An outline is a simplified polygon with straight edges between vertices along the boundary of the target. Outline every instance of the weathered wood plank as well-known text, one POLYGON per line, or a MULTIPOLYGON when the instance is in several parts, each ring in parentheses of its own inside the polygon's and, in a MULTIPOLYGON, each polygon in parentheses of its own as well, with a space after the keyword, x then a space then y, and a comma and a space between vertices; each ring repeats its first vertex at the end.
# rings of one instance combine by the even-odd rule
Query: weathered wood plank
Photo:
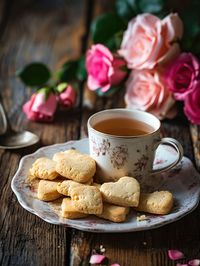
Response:
MULTIPOLYGON (((167 248, 182 249, 188 257, 199 257, 200 244, 199 240, 200 230, 198 223, 199 219, 199 208, 191 214, 177 222, 159 229, 127 234, 93 234, 72 230, 72 236, 65 228, 50 225, 22 209, 10 189, 10 182, 22 155, 34 150, 34 148, 21 151, 11 152, 0 150, 0 185, 3 192, 0 197, 2 203, 0 221, 0 265, 69 265, 88 265, 90 256, 93 248, 97 248, 102 244, 106 249, 106 255, 110 258, 110 263, 117 262, 121 265, 148 266, 159 266, 176 265, 167 259, 167 248), (71 261, 68 260, 71 253, 71 261), (70 248, 70 238, 72 239, 70 248)), ((54 7, 54 11, 48 9, 48 13, 33 13, 29 11, 26 15, 20 10, 20 20, 13 20, 9 22, 2 40, 3 47, 0 56, 0 75, 4 77, 1 81, 0 86, 12 125, 18 129, 27 128, 39 134, 42 140, 40 144, 45 145, 78 138, 79 133, 79 119, 81 115, 78 109, 65 113, 59 113, 54 124, 42 124, 27 122, 20 110, 23 101, 29 97, 30 92, 19 83, 14 76, 15 70, 30 61, 41 59, 53 68, 57 60, 62 61, 70 54, 74 56, 79 54, 81 31, 78 26, 82 22, 83 10, 77 0, 70 5, 60 9, 54 7), (78 12, 79 16, 74 16, 74 12, 78 12), (31 21, 31 26, 27 23, 31 21)), ((185 154, 193 160, 193 155, 188 125, 179 121, 163 122, 162 129, 163 135, 178 138, 184 146, 185 154)), ((123 106, 123 95, 119 94, 109 99, 96 99, 93 110, 82 109, 82 124, 81 131, 82 137, 87 135, 86 122, 90 114, 103 109, 123 106)), ((106 8, 106 1, 99 1, 95 7, 95 15, 106 8)))
MULTIPOLYGON (((17 129, 21 129, 25 128, 36 133, 41 137, 41 141, 40 145, 47 145, 78 138, 80 113, 76 109, 65 112, 59 112, 56 116, 55 122, 51 124, 34 123, 27 120, 21 110, 22 103, 30 97, 31 90, 24 87, 15 76, 15 71, 19 68, 28 63, 35 60, 47 63, 53 69, 56 65, 58 61, 62 60, 65 55, 66 58, 78 56, 81 50, 81 44, 80 40, 84 31, 84 5, 77 0, 73 1, 55 1, 53 6, 49 6, 50 1, 38 1, 36 6, 32 5, 34 1, 30 1, 26 3, 22 1, 15 1, 12 7, 12 19, 10 18, 6 26, 3 36, 1 36, 0 67, 0 90, 3 97, 3 101, 9 116, 12 126, 17 129)), ((48 224, 32 214, 26 211, 20 206, 11 190, 10 185, 13 176, 17 168, 21 156, 34 151, 38 146, 18 151, 8 151, 0 150, 0 184, 2 191, 0 197, 1 205, 0 228, 0 265, 25 265, 29 266, 34 265, 68 265, 70 257, 70 230, 65 228, 48 224)))
POLYGON ((0 3, 0 30, 1 36, 3 32, 6 25, 8 16, 9 16, 10 10, 10 6, 9 2, 5 0, 1 0, 0 3))
POLYGON ((72 246, 75 251, 71 265, 88 265, 89 259, 93 249, 98 248, 102 245, 104 246, 106 250, 105 254, 109 259, 110 263, 118 262, 120 265, 149 266, 159 266, 176 265, 168 259, 167 252, 169 248, 181 249, 185 253, 187 257, 199 257, 199 239, 196 233, 199 233, 199 228, 195 233, 193 229, 190 233, 184 228, 186 224, 190 229, 194 226, 198 227, 198 222, 199 214, 198 216, 198 210, 177 222, 158 229, 132 233, 118 234, 95 234, 79 232, 77 231, 75 236, 72 239, 72 246))
POLYGON ((195 161, 197 169, 200 171, 200 127, 196 125, 192 125, 191 123, 190 128, 191 136, 194 152, 195 161))

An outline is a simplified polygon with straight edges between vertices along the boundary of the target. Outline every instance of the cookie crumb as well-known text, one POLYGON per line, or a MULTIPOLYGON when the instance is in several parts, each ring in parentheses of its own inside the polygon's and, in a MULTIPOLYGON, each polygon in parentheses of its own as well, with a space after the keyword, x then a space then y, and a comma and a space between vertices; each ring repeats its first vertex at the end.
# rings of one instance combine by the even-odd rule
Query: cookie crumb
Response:
POLYGON ((147 220, 149 219, 145 216, 147 215, 141 215, 137 216, 137 221, 140 221, 138 222, 147 220))

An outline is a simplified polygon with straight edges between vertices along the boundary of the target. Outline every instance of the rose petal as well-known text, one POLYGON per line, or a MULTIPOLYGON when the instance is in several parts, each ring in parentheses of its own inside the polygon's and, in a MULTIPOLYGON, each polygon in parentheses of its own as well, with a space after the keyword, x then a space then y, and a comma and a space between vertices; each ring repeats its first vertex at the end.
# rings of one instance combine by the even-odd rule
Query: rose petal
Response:
POLYGON ((105 46, 100 44, 96 44, 91 47, 88 51, 86 55, 86 68, 88 75, 88 79, 87 83, 90 90, 96 90, 100 88, 101 88, 102 92, 107 92, 105 91, 109 90, 112 85, 117 85, 125 78, 126 74, 121 68, 122 66, 126 65, 126 63, 123 59, 119 59, 117 55, 113 55, 109 49, 105 46))
POLYGON ((42 114, 46 116, 52 117, 55 112, 57 106, 57 102, 56 97, 53 93, 50 93, 47 99, 45 99, 45 94, 43 93, 38 92, 36 95, 35 100, 32 106, 32 111, 36 112, 40 112, 42 114))
POLYGON ((109 266, 120 266, 120 264, 116 263, 112 264, 109 266))
POLYGON ((151 14, 145 13, 139 15, 135 17, 129 21, 127 30, 124 32, 122 41, 121 46, 118 52, 127 62, 129 69, 153 69, 157 64, 162 62, 162 59, 164 59, 166 63, 172 57, 177 54, 178 43, 175 47, 173 43, 182 38, 183 30, 183 24, 181 20, 177 14, 170 14, 162 20, 151 14))
POLYGON ((92 264, 97 264, 102 262, 106 257, 103 255, 98 254, 94 254, 92 255, 91 255, 89 263, 92 264))
POLYGON ((150 112, 156 116, 160 119, 163 119, 167 117, 174 117, 176 114, 176 109, 173 109, 173 112, 170 112, 175 104, 172 94, 165 85, 164 81, 159 72, 146 70, 133 70, 130 74, 128 79, 126 83, 125 101, 127 108, 136 109, 150 112))
POLYGON ((59 96, 59 101, 61 104, 62 105, 65 107, 71 107, 75 104, 76 98, 76 94, 74 90, 71 86, 68 86, 59 96))
POLYGON ((165 26, 166 26, 166 37, 169 43, 177 39, 181 39, 183 34, 183 23, 178 15, 179 14, 173 13, 175 14, 170 14, 162 20, 162 25, 165 26))
POLYGON ((38 93, 34 93, 29 101, 23 105, 23 110, 29 120, 36 121, 52 121, 54 116, 55 111, 57 106, 57 101, 56 97, 52 92, 49 96, 48 99, 45 99, 45 95, 43 93, 39 92, 38 93))
POLYGON ((184 255, 181 251, 177 250, 168 250, 168 255, 171 260, 176 260, 184 258, 184 255))
POLYGON ((188 264, 185 264, 177 263, 176 266, 188 266, 188 264))
POLYGON ((158 58, 157 65, 155 66, 164 68, 170 63, 168 62, 172 62, 180 53, 180 47, 178 43, 173 43, 169 48, 169 49, 159 60, 158 58))
POLYGON ((192 259, 194 260, 190 260, 188 263, 188 265, 193 266, 199 266, 200 264, 200 260, 198 259, 192 259))

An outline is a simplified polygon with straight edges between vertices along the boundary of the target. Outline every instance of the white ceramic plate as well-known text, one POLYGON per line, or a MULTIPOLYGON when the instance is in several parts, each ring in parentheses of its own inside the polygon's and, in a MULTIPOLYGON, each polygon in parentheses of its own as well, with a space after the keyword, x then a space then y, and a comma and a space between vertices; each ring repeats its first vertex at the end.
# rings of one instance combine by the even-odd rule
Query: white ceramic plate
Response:
MULTIPOLYGON (((162 226, 175 221, 181 218, 193 210, 198 205, 200 193, 200 176, 188 158, 184 157, 180 163, 173 169, 165 173, 156 175, 151 178, 146 186, 146 190, 169 190, 173 193, 175 201, 174 207, 170 214, 161 216, 155 215, 146 215, 147 220, 138 222, 137 219, 138 213, 131 211, 126 222, 122 223, 113 223, 93 216, 89 216, 83 219, 73 220, 62 218, 58 216, 60 199, 56 201, 52 204, 38 200, 36 194, 35 185, 27 182, 28 171, 32 164, 37 158, 45 156, 51 158, 54 153, 74 148, 84 153, 88 153, 88 139, 83 139, 78 141, 72 141, 65 143, 48 146, 41 148, 34 153, 26 156, 21 159, 18 170, 13 178, 11 186, 20 204, 27 210, 49 223, 62 225, 75 228, 80 230, 94 232, 125 232, 146 230, 162 226), (152 181, 154 185, 152 189, 152 181)), ((154 168, 158 168, 169 161, 173 160, 173 156, 175 156, 174 150, 164 145, 159 147, 156 156, 154 168)))

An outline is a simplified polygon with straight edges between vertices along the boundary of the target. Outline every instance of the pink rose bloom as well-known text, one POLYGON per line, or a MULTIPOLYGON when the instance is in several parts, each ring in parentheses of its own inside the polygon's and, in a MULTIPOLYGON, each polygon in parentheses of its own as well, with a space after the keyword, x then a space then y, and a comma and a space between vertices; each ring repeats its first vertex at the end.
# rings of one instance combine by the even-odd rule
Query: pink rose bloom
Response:
POLYGON ((194 91, 186 96, 185 98, 184 105, 184 112, 187 117, 192 123, 200 125, 200 81, 198 81, 195 85, 194 91))
POLYGON ((73 107, 76 101, 76 94, 73 88, 69 85, 68 85, 65 90, 60 93, 59 96, 59 103, 63 106, 68 108, 73 107))
POLYGON ((182 38, 183 32, 183 25, 181 20, 177 14, 171 14, 166 17, 162 20, 155 16, 147 13, 139 15, 134 18, 129 22, 128 27, 124 34, 121 46, 119 53, 127 62, 129 68, 134 69, 150 69, 154 68, 157 64, 162 63, 166 63, 179 53, 179 45, 175 41, 182 38))
POLYGON ((166 87, 163 83, 160 76, 158 72, 151 71, 147 70, 133 70, 130 75, 126 83, 126 89, 125 100, 127 108, 136 109, 144 111, 148 111, 156 116, 160 119, 169 118, 173 118, 176 114, 176 110, 174 107, 175 102, 170 91, 166 87))
POLYGON ((26 115, 29 120, 38 121, 52 121, 56 110, 57 104, 56 96, 52 93, 51 92, 46 100, 45 97, 45 93, 43 92, 37 92, 39 93, 35 93, 31 96, 30 100, 23 105, 23 111, 26 115))
POLYGON ((92 45, 91 49, 89 49, 86 55, 86 68, 88 75, 88 79, 87 83, 90 90, 95 90, 99 88, 101 88, 102 92, 104 92, 108 91, 111 86, 114 85, 118 85, 125 77, 127 73, 123 70, 121 69, 126 66, 126 64, 124 60, 114 55, 110 52, 108 48, 101 44, 95 44, 97 45, 92 45))
POLYGON ((187 95, 193 91, 196 86, 197 80, 199 78, 200 70, 200 65, 198 60, 195 56, 190 53, 182 53, 169 67, 166 73, 166 79, 170 90, 173 92, 175 99, 180 100, 184 100, 187 95))

